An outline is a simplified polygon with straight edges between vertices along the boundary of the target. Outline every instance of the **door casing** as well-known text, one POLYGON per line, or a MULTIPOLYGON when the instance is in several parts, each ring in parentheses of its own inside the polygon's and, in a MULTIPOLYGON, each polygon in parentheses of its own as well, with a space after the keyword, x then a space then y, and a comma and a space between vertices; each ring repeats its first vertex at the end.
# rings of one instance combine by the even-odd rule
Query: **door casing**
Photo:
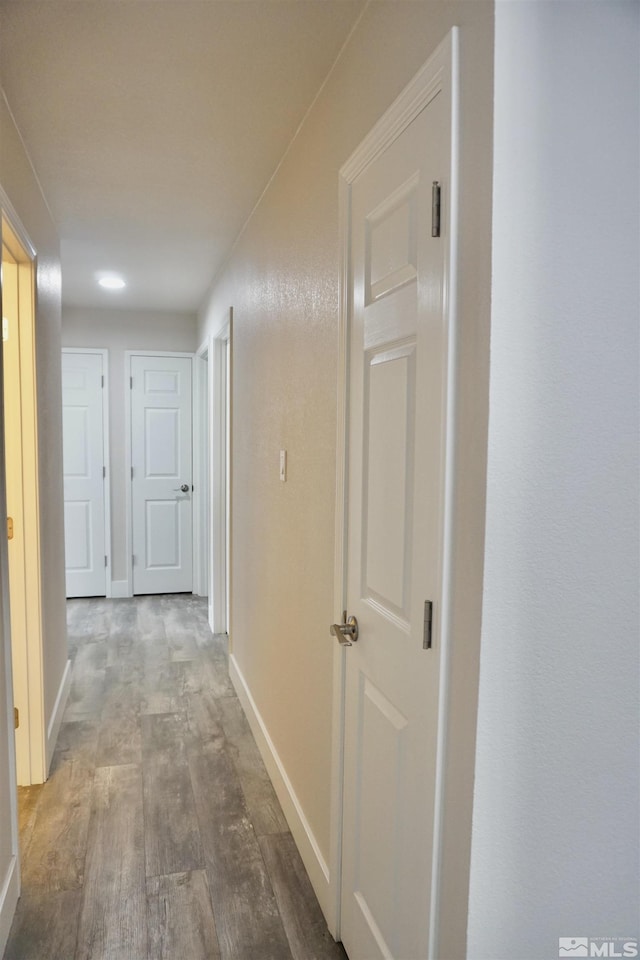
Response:
MULTIPOLYGON (((458 29, 453 29, 340 170, 339 179, 339 221, 341 254, 338 389, 335 558, 334 563, 334 622, 340 623, 346 600, 347 542, 348 382, 350 330, 350 272, 351 186, 359 174, 389 146, 410 124, 426 105, 446 77, 451 86, 451 153, 450 240, 445 256, 445 309, 450 331, 447 396, 448 411, 445 462, 444 542, 441 635, 442 650, 439 683, 439 704, 431 903, 425 906, 430 912, 429 958, 438 956, 438 924, 440 908, 440 875, 442 855, 442 818, 447 735, 451 606, 451 554, 452 550, 455 417, 457 244, 458 148, 459 111, 458 98, 458 29)), ((342 858, 342 803, 344 779, 345 681, 345 650, 334 642, 333 673, 330 872, 328 898, 323 904, 329 927, 335 938, 340 938, 341 866, 342 858)))
POLYGON ((211 574, 209 558, 210 550, 210 472, 209 468, 210 454, 210 391, 209 360, 210 350, 208 340, 196 350, 193 368, 193 393, 194 397, 193 418, 193 476, 194 480, 193 503, 194 524, 193 531, 193 591, 196 595, 208 597, 209 606, 211 606, 211 574))
POLYGON ((230 497, 230 352, 232 308, 228 318, 217 333, 206 340, 196 352, 194 387, 194 474, 196 485, 194 492, 194 515, 197 519, 194 526, 194 592, 208 597, 208 622, 213 633, 229 633, 229 603, 230 567, 229 559, 230 497))
MULTIPOLYGON (((0 873, 0 952, 4 951, 20 893, 20 851, 19 847, 16 775, 16 746, 13 723, 14 711, 14 697, 12 663, 12 643, 9 604, 9 577, 8 544, 4 534, 0 543, 0 676, 4 681, 4 689, 0 688, 0 706, 4 704, 4 716, 0 720, 0 733, 6 740, 1 753, 6 755, 6 764, 0 772, 1 777, 6 777, 7 787, 3 804, 3 814, 8 811, 8 820, 3 827, 10 839, 9 856, 4 874, 0 873)), ((0 516, 4 519, 6 515, 6 476, 4 422, 4 408, 0 412, 0 516)), ((0 187, 0 248, 5 225, 6 199, 0 187)), ((2 343, 0 338, 0 391, 4 391, 2 343)), ((2 305, 2 287, 0 283, 0 308, 2 305)))
MULTIPOLYGON (((195 509, 202 530, 207 522, 206 547, 206 565, 208 569, 208 622, 213 633, 230 633, 230 596, 231 574, 230 564, 231 488, 231 360, 233 309, 232 306, 195 354, 197 358, 207 358, 205 383, 203 369, 195 377, 201 376, 194 424, 194 460, 195 476, 201 476, 208 487, 209 509, 205 510, 201 505, 195 509), (206 417, 202 408, 205 394, 207 406, 206 417), (207 463, 203 463, 202 451, 206 451, 207 463), (199 466, 195 454, 199 448, 200 454, 199 466)), ((202 549, 198 549, 200 570, 200 583, 205 562, 202 549)))
POLYGON ((230 359, 233 309, 231 307, 225 322, 212 340, 210 372, 211 394, 210 420, 211 426, 211 455, 210 466, 212 514, 211 519, 211 546, 210 561, 212 573, 212 599, 210 615, 210 626, 214 633, 230 633, 229 621, 231 516, 230 510, 231 482, 231 372, 230 359))
POLYGON ((38 444, 36 363, 35 356, 35 285, 36 251, 4 192, 0 190, 0 206, 2 225, 2 241, 16 262, 18 271, 18 320, 20 343, 21 465, 22 480, 20 490, 22 520, 14 535, 23 537, 24 561, 19 570, 13 569, 10 575, 21 577, 21 594, 25 598, 23 614, 25 628, 23 637, 17 629, 12 636, 13 677, 18 667, 25 677, 26 703, 21 704, 20 722, 21 732, 18 761, 19 779, 22 784, 44 783, 51 758, 50 744, 55 742, 56 730, 47 731, 44 703, 41 577, 38 444))

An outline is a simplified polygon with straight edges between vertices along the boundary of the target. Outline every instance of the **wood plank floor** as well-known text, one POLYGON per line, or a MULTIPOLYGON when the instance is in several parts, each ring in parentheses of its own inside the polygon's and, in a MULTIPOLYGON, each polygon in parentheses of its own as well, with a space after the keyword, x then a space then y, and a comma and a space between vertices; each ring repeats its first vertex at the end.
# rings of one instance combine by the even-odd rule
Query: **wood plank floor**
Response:
POLYGON ((347 954, 332 940, 247 723, 227 675, 226 637, 212 636, 207 625, 206 602, 186 594, 117 600, 73 600, 68 603, 69 644, 73 664, 72 685, 48 783, 19 790, 22 894, 3 960, 345 960, 347 954))

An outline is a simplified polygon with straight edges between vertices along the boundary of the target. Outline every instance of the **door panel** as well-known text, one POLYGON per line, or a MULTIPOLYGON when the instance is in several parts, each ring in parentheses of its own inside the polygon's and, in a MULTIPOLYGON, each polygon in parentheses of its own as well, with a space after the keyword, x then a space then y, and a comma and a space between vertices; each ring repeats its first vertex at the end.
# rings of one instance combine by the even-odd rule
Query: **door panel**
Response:
POLYGON ((87 570, 91 569, 91 553, 93 538, 91 518, 91 501, 73 501, 65 505, 66 560, 67 571, 87 570))
POLYGON ((361 593, 391 613, 407 621, 408 613, 411 554, 411 535, 413 492, 413 476, 409 438, 413 433, 413 396, 415 388, 415 344, 411 343, 395 350, 376 352, 366 357, 366 373, 364 407, 365 444, 362 499, 363 507, 363 580, 361 593))
POLYGON ((146 561, 148 569, 160 569, 168 567, 177 567, 180 560, 179 552, 180 540, 180 525, 179 504, 175 501, 146 501, 146 561))
POLYGON ((351 262, 347 578, 347 608, 359 621, 360 637, 346 652, 343 838, 342 937, 351 960, 420 960, 428 954, 440 657, 438 633, 442 585, 445 426, 448 336, 444 295, 444 237, 431 237, 431 193, 433 180, 446 189, 450 160, 450 116, 443 92, 436 92, 422 112, 355 180, 351 189, 351 262), (436 611, 433 648, 423 649, 425 603, 432 600, 436 611))
POLYGON ((103 420, 103 367, 101 354, 62 353, 63 410, 63 453, 64 475, 66 588, 67 597, 106 596, 105 541, 105 510, 103 420))
POLYGON ((191 358, 181 357, 155 357, 133 356, 131 360, 131 443, 132 455, 133 589, 134 594, 184 592, 192 590, 192 432, 191 358), (187 484, 186 492, 180 489, 187 484))

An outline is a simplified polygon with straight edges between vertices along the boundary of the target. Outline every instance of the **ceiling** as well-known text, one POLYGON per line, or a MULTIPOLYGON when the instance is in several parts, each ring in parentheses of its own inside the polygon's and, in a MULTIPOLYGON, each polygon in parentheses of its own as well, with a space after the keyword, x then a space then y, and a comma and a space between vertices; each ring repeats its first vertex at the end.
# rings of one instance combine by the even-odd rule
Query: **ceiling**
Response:
POLYGON ((0 7, 0 74, 4 91, 44 191, 61 238, 63 301, 67 305, 195 311, 279 162, 365 4, 363 0, 11 0, 2 0, 0 7), (96 271, 117 271, 127 279, 126 289, 113 294, 96 285, 96 271))

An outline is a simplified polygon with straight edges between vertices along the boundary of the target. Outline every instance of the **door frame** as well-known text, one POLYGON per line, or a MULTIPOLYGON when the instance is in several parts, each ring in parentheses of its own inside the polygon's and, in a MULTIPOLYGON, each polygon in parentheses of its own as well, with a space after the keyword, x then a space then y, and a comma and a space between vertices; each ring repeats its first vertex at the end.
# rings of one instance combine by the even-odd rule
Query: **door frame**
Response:
POLYGON ((230 633, 230 617, 229 600, 231 589, 231 433, 231 350, 233 326, 233 306, 227 311, 207 340, 209 362, 207 386, 209 439, 208 438, 209 466, 209 625, 212 633, 230 633))
MULTIPOLYGON (((7 743, 7 753, 8 793, 10 821, 8 825, 11 839, 10 859, 5 876, 0 876, 0 951, 4 950, 20 893, 20 856, 18 826, 16 750, 14 730, 14 700, 12 658, 12 641, 9 604, 9 572, 7 539, 3 536, 0 542, 0 643, 2 647, 0 655, 4 662, 5 689, 0 691, 0 703, 5 700, 5 716, 7 743)), ((6 474, 4 428, 4 410, 0 414, 0 516, 6 517, 6 495, 5 482, 6 474)), ((0 186, 0 247, 3 237, 3 223, 7 220, 10 207, 4 192, 0 186)), ((3 390, 2 341, 0 337, 0 390, 3 390)), ((11 216, 11 225, 19 221, 11 216)), ((0 308, 2 303, 2 292, 0 283, 0 308)))
POLYGON ((211 337, 210 366, 210 418, 211 432, 210 465, 211 488, 210 565, 211 574, 210 621, 212 632, 230 634, 230 614, 231 566, 230 562, 231 538, 231 364, 233 318, 233 306, 228 312, 216 333, 211 337))
POLYGON ((211 577, 209 561, 210 547, 210 529, 209 514, 210 492, 210 436, 209 423, 210 401, 209 369, 210 349, 209 342, 205 341, 195 352, 193 368, 193 392, 194 396, 193 419, 193 471, 194 483, 193 498, 194 524, 193 547, 193 591, 196 595, 211 598, 211 577))
MULTIPOLYGON (((170 351, 157 351, 138 349, 124 352, 125 428, 125 514, 126 528, 125 532, 127 583, 127 597, 133 597, 133 573, 132 554, 133 532, 132 494, 131 485, 132 454, 131 445, 131 362, 133 357, 149 357, 188 358, 192 360, 192 470, 193 468, 194 442, 195 438, 193 414, 197 403, 197 398, 194 389, 195 378, 193 374, 194 361, 196 355, 192 352, 170 351)), ((194 528, 196 521, 196 511, 192 504, 192 524, 194 528)), ((192 528, 192 544, 194 534, 192 528)))
POLYGON ((104 504, 104 518, 105 548, 107 559, 105 570, 105 598, 112 598, 112 546, 111 542, 110 477, 109 398, 109 351, 105 348, 62 347, 62 354, 79 354, 100 355, 102 359, 103 382, 102 399, 103 447, 103 465, 105 469, 103 490, 104 504))
MULTIPOLYGON (((441 647, 432 875, 430 914, 429 958, 438 957, 438 927, 440 911, 440 880, 442 856, 442 824, 447 733, 450 646, 454 455, 455 421, 456 319, 458 207, 459 98, 458 87, 458 29, 454 27, 403 91, 379 120, 339 171, 340 284, 336 467, 336 504, 334 578, 334 622, 340 622, 346 603, 348 492, 347 481, 349 393, 348 375, 350 355, 351 311, 350 250, 352 186, 358 175, 398 138, 446 82, 451 88, 451 143, 450 196, 443 199, 450 204, 450 239, 445 255, 445 309, 450 331, 446 406, 448 411, 446 434, 441 647)), ((335 937, 340 938, 344 760, 346 650, 334 641, 333 667, 331 809, 328 899, 324 905, 329 928, 335 937)))
MULTIPOLYGON (((19 651, 27 673, 28 703, 21 713, 20 722, 27 729, 24 741, 28 746, 28 756, 19 758, 27 780, 32 784, 45 782, 48 771, 48 745, 44 701, 44 672, 43 655, 40 524, 40 488, 38 438, 38 398, 37 391, 35 310, 37 251, 4 191, 0 187, 0 231, 2 243, 7 245, 18 265, 21 399, 22 413, 22 528, 25 558, 23 583, 25 606, 26 635, 19 651)), ((12 654, 20 640, 14 634, 11 641, 12 654)), ((12 665, 12 683, 15 669, 12 665)))

